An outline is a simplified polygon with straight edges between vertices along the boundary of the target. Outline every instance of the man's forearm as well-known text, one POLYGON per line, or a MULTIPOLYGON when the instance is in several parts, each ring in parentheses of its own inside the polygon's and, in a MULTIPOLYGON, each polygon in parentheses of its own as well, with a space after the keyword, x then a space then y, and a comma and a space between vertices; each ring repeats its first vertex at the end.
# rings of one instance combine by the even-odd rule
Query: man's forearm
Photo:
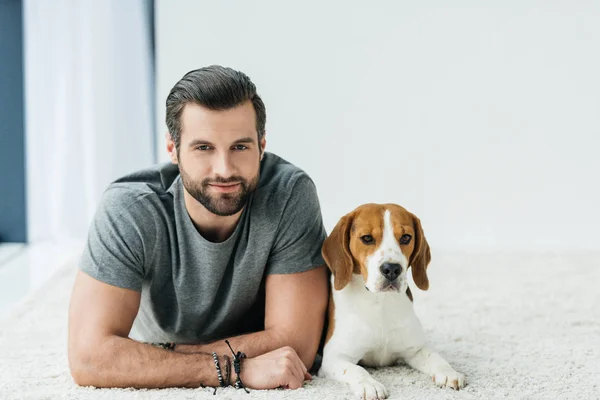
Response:
MULTIPOLYGON (((212 355, 200 353, 194 354, 184 354, 156 347, 150 344, 140 343, 127 338, 113 336, 108 338, 92 352, 88 351, 85 355, 81 354, 70 356, 71 372, 77 384, 82 386, 152 388, 183 387, 220 386, 212 355)), ((220 362, 224 374, 224 358, 220 357, 220 362)))
MULTIPOLYGON (((234 337, 227 339, 235 352, 241 351, 251 358, 255 357, 285 346, 292 347, 296 352, 307 368, 310 369, 314 360, 316 353, 316 347, 313 343, 307 342, 306 338, 299 338, 295 335, 285 334, 274 329, 268 329, 266 330, 234 337)), ((231 351, 223 339, 211 343, 194 345, 184 344, 178 344, 175 348, 175 352, 190 353, 210 353, 215 352, 220 355, 231 355, 231 351)))
MULTIPOLYGON (((227 339, 235 352, 240 351, 244 353, 250 358, 258 356, 286 345, 292 345, 285 342, 275 330, 264 330, 257 332, 238 336, 227 339)), ((189 353, 210 353, 215 352, 220 355, 231 355, 231 352, 224 339, 215 341, 211 343, 203 344, 177 344, 174 352, 189 353)))

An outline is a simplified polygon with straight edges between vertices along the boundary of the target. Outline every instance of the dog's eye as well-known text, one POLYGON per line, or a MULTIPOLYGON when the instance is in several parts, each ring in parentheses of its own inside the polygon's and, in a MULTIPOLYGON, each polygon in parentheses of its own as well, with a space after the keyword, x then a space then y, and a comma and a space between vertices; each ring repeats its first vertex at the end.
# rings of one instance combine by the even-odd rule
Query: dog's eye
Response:
POLYGON ((361 236, 361 241, 366 244, 373 244, 375 242, 373 237, 370 235, 363 235, 365 236, 361 236))
POLYGON ((399 244, 405 245, 410 243, 412 236, 408 234, 406 234, 402 236, 399 241, 401 243, 399 244))

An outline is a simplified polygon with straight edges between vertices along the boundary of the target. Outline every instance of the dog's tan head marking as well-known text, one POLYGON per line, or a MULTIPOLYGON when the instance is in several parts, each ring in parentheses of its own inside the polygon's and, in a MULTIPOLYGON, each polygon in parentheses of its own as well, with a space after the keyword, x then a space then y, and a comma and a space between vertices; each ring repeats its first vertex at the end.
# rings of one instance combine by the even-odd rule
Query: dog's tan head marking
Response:
POLYGON ((322 249, 323 256, 334 276, 334 289, 341 290, 351 281, 354 274, 361 274, 367 289, 374 292, 390 290, 406 290, 406 270, 412 266, 413 280, 420 289, 427 290, 429 286, 427 267, 431 259, 429 246, 425 238, 420 220, 416 216, 397 204, 376 204, 370 203, 362 205, 341 218, 324 242, 322 249))

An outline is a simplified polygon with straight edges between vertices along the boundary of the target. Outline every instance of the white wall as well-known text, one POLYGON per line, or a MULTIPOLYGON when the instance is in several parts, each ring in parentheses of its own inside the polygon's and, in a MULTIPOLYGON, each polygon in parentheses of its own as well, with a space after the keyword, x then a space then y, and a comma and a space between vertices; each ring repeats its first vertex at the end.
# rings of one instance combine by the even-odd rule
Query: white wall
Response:
POLYGON ((600 188, 598 176, 600 171, 600 2, 582 1, 507 1, 499 2, 453 1, 403 2, 325 1, 282 2, 278 1, 234 1, 156 0, 157 77, 157 127, 159 160, 167 161, 164 145, 164 102, 171 87, 185 72, 214 62, 245 71, 256 84, 267 106, 267 148, 304 168, 317 183, 327 230, 332 229, 339 217, 364 202, 398 202, 421 217, 429 242, 437 249, 486 250, 503 249, 536 250, 600 249, 600 188))

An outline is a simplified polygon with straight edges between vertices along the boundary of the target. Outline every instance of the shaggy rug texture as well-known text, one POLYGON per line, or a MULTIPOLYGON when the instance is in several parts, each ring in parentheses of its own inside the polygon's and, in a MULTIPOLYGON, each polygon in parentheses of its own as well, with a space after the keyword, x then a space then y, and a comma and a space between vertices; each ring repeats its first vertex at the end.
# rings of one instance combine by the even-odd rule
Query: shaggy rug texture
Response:
MULTIPOLYGON (((589 253, 569 254, 434 254, 429 273, 431 286, 428 292, 421 292, 412 285, 416 311, 422 321, 431 345, 450 362, 453 367, 467 376, 467 386, 461 391, 436 388, 430 378, 405 366, 390 367, 371 371, 374 377, 386 386, 393 399, 600 399, 600 254, 589 253)), ((67 312, 75 271, 74 261, 59 271, 40 289, 14 309, 0 324, 0 399, 235 399, 350 399, 354 397, 346 385, 316 377, 299 390, 252 391, 249 395, 231 388, 218 390, 215 397, 212 389, 172 389, 152 390, 83 388, 74 384, 69 373, 67 361, 67 312)))

